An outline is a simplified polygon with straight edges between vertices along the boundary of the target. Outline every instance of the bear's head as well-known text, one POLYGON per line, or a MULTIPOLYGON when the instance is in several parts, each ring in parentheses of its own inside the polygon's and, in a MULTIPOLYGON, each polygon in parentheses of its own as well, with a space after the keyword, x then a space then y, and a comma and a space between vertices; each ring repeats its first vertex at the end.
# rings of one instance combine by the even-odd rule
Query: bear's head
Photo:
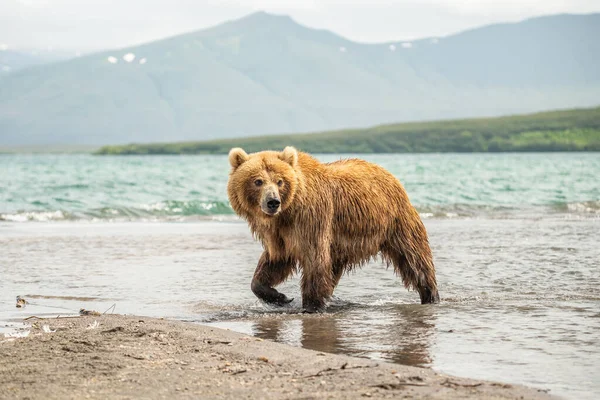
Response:
POLYGON ((266 218, 272 217, 287 209, 292 202, 296 192, 298 183, 298 151, 292 147, 286 147, 282 152, 266 151, 248 154, 242 148, 232 148, 229 154, 229 161, 232 167, 228 184, 228 192, 230 203, 236 212, 245 217, 257 217, 262 216, 266 218))

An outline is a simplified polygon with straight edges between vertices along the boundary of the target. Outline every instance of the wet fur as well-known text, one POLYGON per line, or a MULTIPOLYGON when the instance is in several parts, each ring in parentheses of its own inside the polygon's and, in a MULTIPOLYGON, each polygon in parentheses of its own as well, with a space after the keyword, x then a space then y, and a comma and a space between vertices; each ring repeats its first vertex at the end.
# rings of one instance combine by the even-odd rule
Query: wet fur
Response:
POLYGON ((284 282, 294 271, 301 270, 302 307, 309 312, 320 311, 331 296, 343 273, 366 263, 379 255, 389 264, 393 265, 396 273, 401 277, 406 288, 413 288, 419 292, 422 303, 434 303, 439 301, 434 265, 425 227, 399 181, 391 174, 379 166, 359 159, 349 159, 325 164, 304 153, 289 147, 282 152, 265 151, 248 155, 241 149, 231 149, 230 158, 232 169, 228 185, 228 193, 231 204, 236 213, 247 221, 255 237, 262 242, 264 249, 252 282, 252 290, 260 298, 271 303, 282 304, 291 301, 272 287, 284 282), (274 217, 261 212, 259 200, 265 186, 275 184, 280 179, 285 183, 278 189, 281 197, 281 211, 274 217), (266 181, 262 190, 254 185, 257 177, 266 181))

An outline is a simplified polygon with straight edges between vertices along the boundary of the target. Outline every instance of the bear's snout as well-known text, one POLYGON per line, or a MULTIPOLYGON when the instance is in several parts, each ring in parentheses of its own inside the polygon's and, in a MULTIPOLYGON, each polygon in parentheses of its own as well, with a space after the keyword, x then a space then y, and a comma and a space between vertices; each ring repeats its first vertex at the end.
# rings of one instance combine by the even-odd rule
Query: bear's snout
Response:
POLYGON ((261 203, 261 208, 263 212, 269 215, 273 215, 277 214, 280 210, 281 202, 279 195, 276 191, 269 191, 264 197, 261 203))

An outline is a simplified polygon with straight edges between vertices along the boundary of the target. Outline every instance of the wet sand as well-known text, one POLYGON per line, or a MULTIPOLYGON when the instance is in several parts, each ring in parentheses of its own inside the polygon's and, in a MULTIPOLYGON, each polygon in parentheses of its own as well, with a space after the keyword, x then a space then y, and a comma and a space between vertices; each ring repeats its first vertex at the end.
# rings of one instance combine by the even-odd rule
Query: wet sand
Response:
POLYGON ((543 391, 520 386, 447 376, 432 370, 339 355, 328 354, 285 345, 213 327, 182 322, 117 315, 38 320, 29 320, 31 328, 28 338, 0 338, 0 398, 13 399, 37 398, 54 399, 117 399, 140 398, 156 399, 169 398, 231 398, 300 399, 319 398, 342 399, 362 398, 517 399, 543 399, 554 398, 543 391), (44 326, 48 329, 56 332, 44 332, 44 326))

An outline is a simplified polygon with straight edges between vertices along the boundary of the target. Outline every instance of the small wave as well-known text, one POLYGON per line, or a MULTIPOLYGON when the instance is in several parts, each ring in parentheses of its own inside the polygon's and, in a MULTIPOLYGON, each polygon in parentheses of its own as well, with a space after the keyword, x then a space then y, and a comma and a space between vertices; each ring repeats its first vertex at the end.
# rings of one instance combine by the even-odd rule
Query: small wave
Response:
POLYGON ((485 216, 495 218, 499 217, 503 218, 539 217, 555 214, 560 214, 573 215, 585 217, 593 216, 594 217, 600 216, 600 201, 583 201, 579 202, 572 202, 556 203, 544 205, 516 205, 512 206, 502 205, 455 204, 437 205, 417 205, 416 207, 422 219, 440 218, 444 219, 457 218, 469 218, 485 216))
POLYGON ((488 215, 493 214, 500 215, 518 211, 520 208, 514 207, 491 205, 454 204, 447 204, 443 205, 415 205, 422 219, 438 218, 442 218, 446 219, 457 218, 474 217, 482 215, 488 215))
POLYGON ((581 202, 565 203, 558 206, 558 210, 565 211, 572 213, 597 214, 600 214, 600 201, 587 201, 585 202, 581 202))
POLYGON ((19 222, 24 222, 33 221, 42 222, 63 220, 68 219, 68 214, 62 211, 58 210, 59 211, 41 211, 19 212, 11 214, 0 214, 0 221, 19 222))
POLYGON ((424 219, 437 218, 452 218, 465 217, 470 215, 463 215, 453 212, 438 212, 434 213, 430 212, 421 212, 423 213, 419 213, 420 217, 424 219))
POLYGON ((139 204, 135 206, 117 206, 97 208, 84 211, 71 212, 63 210, 33 211, 23 210, 10 213, 0 213, 0 221, 19 222, 27 222, 31 221, 40 222, 72 220, 109 221, 124 221, 139 220, 154 221, 159 220, 172 221, 187 220, 196 218, 205 219, 227 220, 232 219, 235 215, 228 202, 192 201, 170 201, 165 201, 147 204, 139 204))
MULTIPOLYGON (((22 210, 10 213, 0 213, 0 221, 17 222, 40 222, 77 220, 92 221, 179 221, 208 220, 228 221, 237 219, 228 201, 208 201, 192 200, 188 201, 172 200, 166 200, 144 204, 138 204, 129 206, 119 205, 79 210, 80 208, 51 210, 22 210)), ((551 215, 573 216, 577 218, 598 218, 600 214, 600 201, 574 202, 556 203, 551 205, 529 206, 470 205, 465 204, 431 205, 416 205, 422 219, 445 219, 486 217, 487 218, 507 218, 540 217, 551 215)), ((34 203, 39 206, 45 203, 34 203)))
POLYGON ((232 215, 233 211, 228 202, 211 201, 177 201, 170 200, 147 204, 140 204, 135 206, 119 207, 108 207, 92 210, 89 214, 97 218, 134 217, 162 217, 185 216, 201 216, 224 215, 232 215))

